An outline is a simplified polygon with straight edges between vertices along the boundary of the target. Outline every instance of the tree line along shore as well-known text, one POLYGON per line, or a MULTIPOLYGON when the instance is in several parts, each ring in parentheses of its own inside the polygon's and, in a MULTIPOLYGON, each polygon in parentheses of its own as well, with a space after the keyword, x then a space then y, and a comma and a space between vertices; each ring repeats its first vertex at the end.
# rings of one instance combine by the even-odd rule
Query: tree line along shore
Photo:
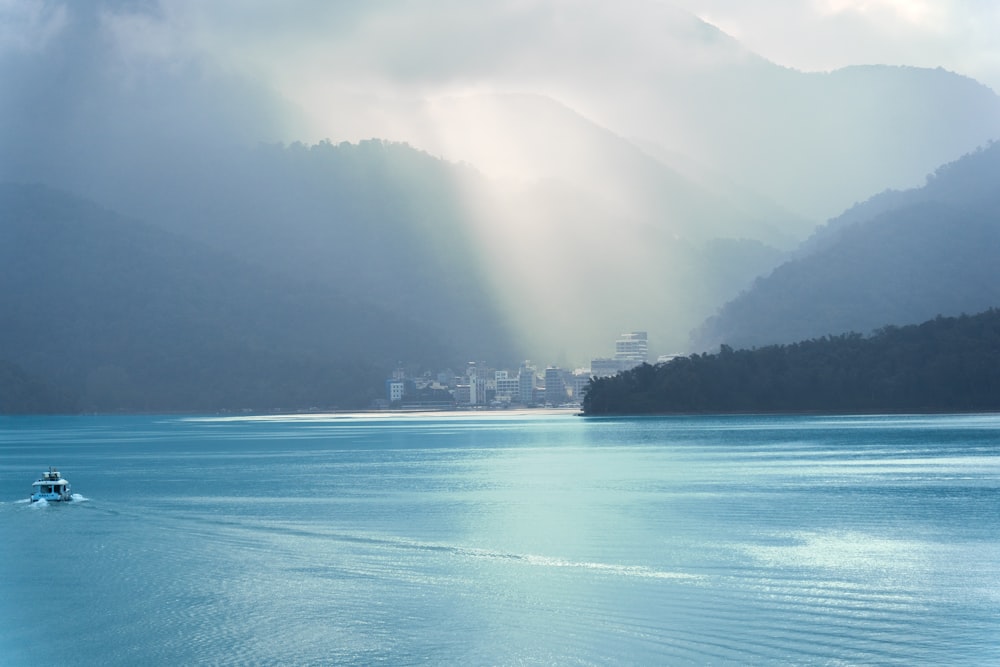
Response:
POLYGON ((822 337, 792 344, 735 350, 724 344, 716 354, 696 354, 653 366, 646 364, 609 378, 593 378, 582 401, 584 415, 723 413, 782 413, 971 412, 1000 410, 1000 310, 993 308, 976 316, 940 317, 918 325, 883 327, 869 336, 853 333, 822 337))

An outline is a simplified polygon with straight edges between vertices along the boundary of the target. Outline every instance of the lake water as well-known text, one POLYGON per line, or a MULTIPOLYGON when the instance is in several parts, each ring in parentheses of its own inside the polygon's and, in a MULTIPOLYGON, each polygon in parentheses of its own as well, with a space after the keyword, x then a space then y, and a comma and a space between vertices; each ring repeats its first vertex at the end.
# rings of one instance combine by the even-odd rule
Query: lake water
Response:
POLYGON ((0 663, 7 665, 355 664, 570 665, 663 664, 1000 664, 1000 416, 732 417, 592 419, 568 415, 500 413, 417 416, 330 416, 245 418, 123 417, 0 418, 0 663), (79 496, 73 503, 26 503, 31 483, 48 465, 58 466, 79 496))

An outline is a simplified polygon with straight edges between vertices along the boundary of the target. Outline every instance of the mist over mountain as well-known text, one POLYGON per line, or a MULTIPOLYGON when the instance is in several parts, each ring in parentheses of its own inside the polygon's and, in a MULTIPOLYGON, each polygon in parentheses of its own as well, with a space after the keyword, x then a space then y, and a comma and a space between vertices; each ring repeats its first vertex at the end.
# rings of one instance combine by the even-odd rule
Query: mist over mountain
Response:
MULTIPOLYGON (((565 196, 590 199, 619 230, 638 220, 674 235, 695 241, 734 237, 753 238, 778 246, 791 247, 812 224, 803 216, 792 214, 775 201, 743 188, 716 172, 650 142, 626 138, 547 96, 535 94, 494 93, 447 97, 431 100, 394 121, 398 132, 413 138, 411 143, 452 160, 472 165, 497 184, 503 197, 532 196, 532 191, 555 183, 574 192, 565 196)), ((552 219, 552 224, 566 223, 560 219, 552 219)), ((516 215, 524 208, 511 207, 516 215)))
MULTIPOLYGON (((607 156, 594 139, 574 146, 565 142, 567 123, 541 104, 513 109, 509 98, 495 93, 530 93, 555 100, 599 126, 640 145, 652 155, 674 155, 707 168, 800 217, 799 239, 809 234, 813 225, 888 187, 900 188, 917 186, 935 168, 1000 135, 1000 100, 991 89, 969 78, 940 69, 870 65, 815 73, 780 67, 750 52, 733 38, 691 14, 664 4, 637 1, 586 4, 585 12, 553 3, 528 3, 518 9, 498 9, 505 33, 517 34, 515 49, 492 60, 452 66, 463 71, 435 88, 437 71, 420 72, 428 81, 417 90, 406 89, 400 94, 359 95, 335 83, 321 88, 316 97, 346 109, 333 120, 323 112, 311 116, 318 135, 355 140, 370 136, 392 137, 448 159, 467 160, 492 177, 537 178, 568 177, 589 162, 599 163, 607 156), (479 85, 461 85, 471 78, 479 85)), ((468 39, 496 29, 489 11, 465 25, 468 39)), ((406 37, 403 43, 415 49, 426 46, 420 33, 406 37)), ((371 27, 370 39, 380 37, 379 27, 371 27)), ((589 179, 580 181, 591 186, 607 184, 589 179)))
POLYGON ((888 187, 901 188, 919 185, 929 172, 1000 135, 1000 100, 992 90, 970 79, 942 70, 882 66, 852 67, 828 73, 803 73, 760 63, 717 73, 717 82, 704 81, 700 102, 687 112, 684 131, 699 137, 699 145, 690 152, 708 163, 717 165, 734 179, 815 220, 822 221, 888 187))
MULTIPOLYGON (((126 195, 117 198, 124 211, 281 275, 311 281, 419 325, 436 336, 460 360, 488 358, 509 363, 518 359, 509 331, 489 295, 478 247, 462 195, 464 182, 478 180, 473 171, 443 162, 404 145, 371 140, 357 144, 267 145, 215 155, 209 164, 195 159, 162 179, 135 178, 126 195)), ((399 359, 416 364, 425 360, 403 356, 399 359)))
POLYGON ((384 373, 400 359, 419 358, 442 365, 464 359, 419 325, 318 283, 292 279, 220 253, 207 246, 110 212, 88 201, 39 186, 0 185, 0 280, 4 286, 0 299, 5 324, 0 330, 0 348, 12 386, 21 388, 20 394, 6 397, 2 410, 18 405, 25 409, 118 410, 292 409, 310 407, 365 407, 379 392, 384 373))
POLYGON ((1000 251, 1000 196, 995 185, 1000 181, 1000 144, 993 144, 938 169, 922 188, 882 193, 824 225, 803 247, 802 255, 756 281, 751 288, 727 304, 695 333, 695 349, 709 349, 722 343, 742 347, 781 343, 847 332, 868 333, 884 324, 906 325, 936 317, 976 313, 1000 305, 1000 283, 995 272, 1000 251))

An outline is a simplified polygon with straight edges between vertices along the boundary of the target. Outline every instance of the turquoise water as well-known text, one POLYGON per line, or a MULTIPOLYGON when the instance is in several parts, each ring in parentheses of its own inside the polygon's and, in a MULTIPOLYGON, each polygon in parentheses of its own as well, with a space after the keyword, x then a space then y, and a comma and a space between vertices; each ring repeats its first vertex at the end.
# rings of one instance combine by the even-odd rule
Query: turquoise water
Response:
POLYGON ((1000 416, 764 417, 597 419, 542 414, 457 414, 419 417, 322 416, 254 418, 116 417, 0 418, 0 664, 30 665, 47 655, 72 665, 282 664, 554 664, 1000 664, 1000 416), (79 498, 71 504, 27 504, 29 485, 49 464, 59 467, 79 498))

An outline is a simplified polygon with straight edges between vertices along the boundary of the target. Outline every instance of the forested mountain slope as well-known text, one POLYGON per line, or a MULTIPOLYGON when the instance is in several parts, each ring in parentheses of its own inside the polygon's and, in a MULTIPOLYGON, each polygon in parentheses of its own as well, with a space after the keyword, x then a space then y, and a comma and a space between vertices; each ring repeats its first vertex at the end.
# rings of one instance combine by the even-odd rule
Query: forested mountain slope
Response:
MULTIPOLYGON (((365 406, 379 391, 384 374, 400 359, 422 357, 444 364, 454 360, 446 346, 420 326, 318 283, 284 277, 173 234, 115 214, 87 201, 42 186, 0 185, 0 310, 4 315, 0 336, 0 357, 17 366, 8 372, 35 396, 39 384, 45 385, 49 403, 61 409, 97 411, 140 410, 272 409, 365 406)), ((17 405, 13 398, 0 412, 17 405)))
POLYGON ((718 354, 697 354, 655 366, 643 365, 612 378, 592 379, 582 405, 587 415, 671 413, 745 413, 816 412, 839 413, 861 412, 1000 411, 1000 310, 992 309, 978 315, 935 319, 919 325, 883 328, 870 337, 854 334, 820 338, 787 345, 776 345, 750 350, 736 350, 724 345, 718 354))
MULTIPOLYGON (((462 359, 517 360, 522 353, 512 351, 509 333, 488 294, 489 288, 465 202, 462 182, 479 178, 471 169, 447 163, 403 144, 371 140, 356 144, 270 145, 180 156, 131 176, 109 198, 127 214, 260 267, 269 272, 319 284, 433 332, 462 359)), ((431 359, 418 354, 403 361, 429 363, 431 359)))
POLYGON ((62 393, 35 377, 31 376, 16 364, 0 358, 0 414, 27 414, 72 412, 76 410, 77 402, 74 397, 62 393))
POLYGON ((724 307, 694 334, 692 349, 707 350, 723 343, 736 347, 758 346, 851 331, 867 333, 884 324, 912 324, 939 315, 979 312, 1000 304, 1000 278, 997 273, 1000 241, 1000 144, 994 144, 937 170, 924 187, 904 192, 886 192, 852 209, 817 232, 797 258, 783 264, 724 307))

